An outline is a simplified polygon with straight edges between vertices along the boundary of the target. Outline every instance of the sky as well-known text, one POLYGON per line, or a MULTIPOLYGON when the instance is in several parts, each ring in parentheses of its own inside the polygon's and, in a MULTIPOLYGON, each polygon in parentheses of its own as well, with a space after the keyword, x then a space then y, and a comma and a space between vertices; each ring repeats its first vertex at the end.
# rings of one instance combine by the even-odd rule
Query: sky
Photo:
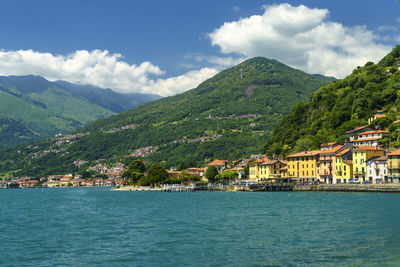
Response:
POLYGON ((248 58, 259 56, 275 59, 290 66, 307 72, 342 78, 351 73, 355 67, 364 65, 368 61, 377 62, 400 42, 400 0, 364 0, 284 1, 208 0, 196 1, 174 0, 165 1, 159 0, 134 1, 124 0, 71 0, 67 1, 41 0, 1 0, 0 5, 0 75, 40 75, 50 80, 64 80, 75 83, 96 85, 123 93, 150 93, 165 96, 174 95, 193 88, 222 70, 237 64, 248 58))

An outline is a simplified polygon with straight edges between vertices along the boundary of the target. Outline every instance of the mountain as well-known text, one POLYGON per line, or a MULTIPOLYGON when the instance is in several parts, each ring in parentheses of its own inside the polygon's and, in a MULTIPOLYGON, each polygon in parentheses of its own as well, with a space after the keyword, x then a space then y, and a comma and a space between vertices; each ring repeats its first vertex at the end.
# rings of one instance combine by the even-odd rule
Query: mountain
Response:
POLYGON ((343 142, 346 138, 345 131, 352 129, 357 126, 367 125, 370 118, 379 110, 385 110, 388 117, 374 121, 372 127, 377 128, 385 128, 393 132, 390 136, 391 146, 400 147, 400 126, 399 122, 400 112, 398 108, 400 104, 400 46, 397 46, 377 64, 369 62, 362 67, 357 67, 352 73, 342 80, 335 81, 321 88, 314 92, 307 103, 297 103, 289 114, 279 122, 275 128, 272 136, 264 146, 264 151, 269 154, 277 154, 318 148, 320 144, 330 141, 343 142))
POLYGON ((109 110, 115 113, 118 113, 141 105, 151 101, 160 99, 161 96, 153 94, 127 93, 117 93, 110 89, 109 88, 105 89, 96 86, 90 85, 84 85, 74 84, 64 81, 56 81, 55 84, 60 87, 76 95, 84 98, 90 102, 100 106, 109 110))
POLYGON ((141 106, 94 122, 81 129, 76 135, 44 139, 30 145, 6 150, 7 157, 1 157, 0 172, 5 173, 13 170, 15 175, 42 175, 78 171, 78 166, 83 169, 101 162, 113 162, 143 156, 148 163, 165 161, 170 165, 175 166, 184 158, 201 164, 212 158, 224 158, 231 159, 248 156, 253 153, 257 153, 270 135, 274 125, 289 112, 292 106, 299 101, 305 101, 318 88, 328 83, 328 81, 289 67, 277 61, 258 57, 244 61, 238 65, 223 71, 199 85, 198 87, 181 94, 150 102, 141 106))
POLYGON ((145 101, 158 97, 151 95, 121 95, 116 93, 109 89, 102 89, 98 87, 77 85, 61 81, 55 82, 51 82, 42 77, 38 76, 29 75, 27 76, 0 76, 0 147, 9 146, 20 143, 24 143, 33 140, 46 136, 74 131, 95 120, 137 106, 145 101))

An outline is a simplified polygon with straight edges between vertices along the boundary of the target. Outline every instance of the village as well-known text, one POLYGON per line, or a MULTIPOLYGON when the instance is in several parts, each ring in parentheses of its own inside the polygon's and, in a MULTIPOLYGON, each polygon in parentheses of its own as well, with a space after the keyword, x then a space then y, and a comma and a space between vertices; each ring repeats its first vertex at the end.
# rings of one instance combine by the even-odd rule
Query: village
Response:
MULTIPOLYGON (((179 178, 182 173, 189 175, 200 177, 203 184, 215 182, 207 179, 206 170, 212 166, 219 174, 234 173, 234 179, 229 181, 231 184, 246 183, 255 184, 276 183, 288 183, 300 185, 327 184, 400 184, 400 150, 390 151, 380 143, 381 139, 388 137, 391 132, 374 129, 368 126, 361 126, 345 132, 349 139, 342 144, 333 142, 322 144, 319 150, 310 150, 288 155, 284 158, 274 157, 268 157, 264 155, 252 155, 247 159, 241 159, 233 161, 215 159, 202 167, 193 167, 178 171, 175 167, 167 170, 169 176, 174 179, 179 178)), ((24 188, 39 187, 67 187, 90 186, 122 187, 129 184, 129 179, 124 177, 125 167, 121 162, 110 166, 100 163, 89 168, 96 175, 89 177, 83 177, 79 174, 53 175, 39 178, 29 177, 14 178, 0 181, 0 188, 20 187, 24 188)), ((138 150, 130 157, 145 157, 157 148, 147 147, 138 150)), ((385 117, 384 111, 378 109, 377 114, 370 118, 369 123, 376 119, 385 117)), ((73 163, 78 166, 86 161, 77 161, 73 163)))

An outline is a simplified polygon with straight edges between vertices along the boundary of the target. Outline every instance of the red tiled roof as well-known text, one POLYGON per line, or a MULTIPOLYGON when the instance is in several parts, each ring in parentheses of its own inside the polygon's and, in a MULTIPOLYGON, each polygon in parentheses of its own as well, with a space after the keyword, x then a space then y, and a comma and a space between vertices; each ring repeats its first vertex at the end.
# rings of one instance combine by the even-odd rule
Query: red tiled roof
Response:
POLYGON ((339 150, 344 147, 344 145, 340 145, 338 146, 337 146, 332 149, 326 150, 322 150, 320 154, 326 154, 335 153, 339 150))
POLYGON ((388 133, 388 134, 391 132, 380 130, 370 130, 372 131, 367 131, 357 134, 360 135, 371 134, 384 133, 388 133))
POLYGON ((395 156, 400 155, 400 149, 399 149, 397 150, 396 150, 387 154, 389 156, 395 156))
POLYGON ((368 125, 366 126, 357 127, 351 130, 345 132, 346 134, 349 133, 357 132, 358 131, 368 127, 368 125))
POLYGON ((283 163, 281 164, 286 164, 280 160, 269 160, 271 161, 267 161, 263 163, 260 164, 263 165, 272 165, 278 162, 283 163))
POLYGON ((207 164, 207 166, 222 166, 226 164, 224 163, 228 163, 228 160, 215 160, 207 164))
POLYGON ((334 142, 327 142, 329 143, 325 143, 321 145, 321 147, 324 146, 331 146, 337 144, 334 142))
POLYGON ((343 151, 337 153, 336 156, 342 156, 349 152, 351 150, 349 149, 346 149, 342 150, 343 151))
POLYGON ((287 158, 296 157, 301 157, 314 156, 319 154, 323 151, 319 150, 314 150, 312 151, 305 151, 290 155, 287 156, 287 158))

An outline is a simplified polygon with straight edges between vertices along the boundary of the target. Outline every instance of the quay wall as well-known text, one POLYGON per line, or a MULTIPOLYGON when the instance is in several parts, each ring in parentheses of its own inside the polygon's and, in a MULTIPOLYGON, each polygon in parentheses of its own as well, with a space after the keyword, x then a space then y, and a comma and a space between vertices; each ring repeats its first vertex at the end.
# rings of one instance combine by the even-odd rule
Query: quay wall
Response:
POLYGON ((317 185, 294 185, 291 191, 321 191, 342 192, 383 192, 400 193, 400 184, 321 184, 317 185))

